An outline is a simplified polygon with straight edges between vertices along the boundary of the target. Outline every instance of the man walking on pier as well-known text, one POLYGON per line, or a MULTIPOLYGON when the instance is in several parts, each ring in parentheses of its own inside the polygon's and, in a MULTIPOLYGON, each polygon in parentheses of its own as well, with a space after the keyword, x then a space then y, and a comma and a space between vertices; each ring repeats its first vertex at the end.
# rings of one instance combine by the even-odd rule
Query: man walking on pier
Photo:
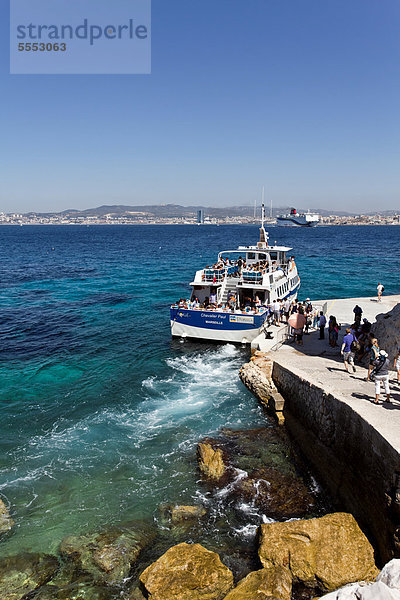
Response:
POLYGON ((350 374, 350 365, 355 373, 356 369, 354 363, 354 358, 355 354, 352 350, 352 345, 356 338, 351 332, 351 328, 346 328, 346 334, 343 339, 343 345, 342 343, 341 353, 344 359, 344 363, 345 369, 350 374))
POLYGON ((324 339, 324 331, 326 324, 326 318, 322 311, 320 312, 319 323, 319 328, 320 334, 319 339, 322 340, 324 339))
POLYGON ((378 301, 378 302, 382 302, 381 297, 384 290, 384 286, 379 282, 377 287, 378 301))

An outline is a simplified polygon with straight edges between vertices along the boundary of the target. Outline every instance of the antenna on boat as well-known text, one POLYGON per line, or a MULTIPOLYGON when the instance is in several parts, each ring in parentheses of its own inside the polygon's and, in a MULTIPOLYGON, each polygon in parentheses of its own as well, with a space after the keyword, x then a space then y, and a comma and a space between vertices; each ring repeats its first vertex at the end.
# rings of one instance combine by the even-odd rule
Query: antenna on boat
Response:
POLYGON ((260 240, 257 244, 258 249, 259 248, 266 248, 268 245, 268 236, 265 231, 264 225, 265 217, 264 193, 264 187, 263 185, 262 192, 262 196, 261 217, 260 238, 260 240))
POLYGON ((262 190, 262 219, 261 226, 264 227, 265 213, 264 196, 265 188, 263 185, 262 190))

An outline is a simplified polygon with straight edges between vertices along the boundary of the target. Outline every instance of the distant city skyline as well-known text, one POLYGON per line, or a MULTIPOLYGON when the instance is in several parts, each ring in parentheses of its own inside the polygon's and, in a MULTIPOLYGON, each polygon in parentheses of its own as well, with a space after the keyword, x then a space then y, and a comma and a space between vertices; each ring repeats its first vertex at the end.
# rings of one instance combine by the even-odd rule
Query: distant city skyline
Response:
POLYGON ((152 74, 143 76, 29 76, 9 75, 9 17, 7 0, 0 0, 0 134, 0 212, 59 212, 65 210, 94 208, 101 205, 178 204, 222 207, 261 204, 261 186, 265 185, 265 204, 315 209, 319 208, 362 213, 400 208, 400 80, 397 73, 400 62, 400 3, 396 0, 331 0, 289 0, 284 3, 271 0, 225 0, 190 3, 183 0, 152 0, 152 74))

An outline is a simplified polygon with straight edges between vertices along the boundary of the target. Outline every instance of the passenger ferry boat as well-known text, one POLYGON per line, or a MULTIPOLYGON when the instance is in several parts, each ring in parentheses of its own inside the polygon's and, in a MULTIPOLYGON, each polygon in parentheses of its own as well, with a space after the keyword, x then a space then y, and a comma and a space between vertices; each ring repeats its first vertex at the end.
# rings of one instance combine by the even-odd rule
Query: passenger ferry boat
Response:
POLYGON ((277 216, 277 226, 291 226, 310 227, 314 227, 319 224, 320 216, 316 213, 309 212, 303 213, 298 213, 295 208, 291 208, 290 214, 281 215, 277 216))
POLYGON ((260 239, 255 246, 240 246, 235 250, 227 250, 219 253, 217 263, 212 266, 208 266, 196 272, 194 280, 190 283, 192 291, 190 300, 181 300, 170 308, 171 334, 175 337, 242 343, 250 343, 262 331, 271 312, 270 305, 278 299, 295 299, 300 286, 300 281, 294 256, 290 254, 291 247, 269 245, 268 236, 264 228, 265 212, 263 204, 260 234, 260 239))

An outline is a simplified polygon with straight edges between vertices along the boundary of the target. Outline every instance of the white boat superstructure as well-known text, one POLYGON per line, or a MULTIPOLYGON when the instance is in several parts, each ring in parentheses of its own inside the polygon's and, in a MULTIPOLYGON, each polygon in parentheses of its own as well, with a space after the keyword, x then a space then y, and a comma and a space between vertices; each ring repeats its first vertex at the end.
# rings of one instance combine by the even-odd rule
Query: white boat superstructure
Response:
POLYGON ((271 311, 271 304, 280 299, 295 299, 300 285, 300 281, 295 260, 290 247, 269 244, 269 239, 264 227, 265 213, 263 204, 262 209, 262 221, 260 231, 260 240, 254 246, 240 246, 235 250, 226 250, 219 253, 217 262, 197 271, 191 284, 192 292, 189 300, 181 300, 171 308, 171 332, 174 337, 188 337, 245 343, 249 343, 258 335, 271 311))

